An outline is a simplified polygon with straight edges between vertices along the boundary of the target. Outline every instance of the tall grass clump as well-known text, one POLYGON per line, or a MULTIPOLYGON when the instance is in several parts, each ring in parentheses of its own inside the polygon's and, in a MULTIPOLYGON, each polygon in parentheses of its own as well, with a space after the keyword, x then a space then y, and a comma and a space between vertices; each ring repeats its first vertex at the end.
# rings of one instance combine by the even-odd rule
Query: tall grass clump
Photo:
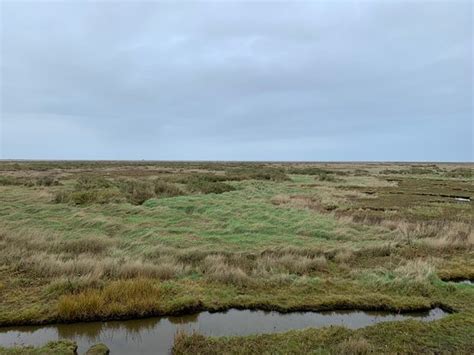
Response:
POLYGON ((204 260, 202 266, 204 270, 204 273, 209 280, 236 285, 243 285, 247 283, 249 279, 248 276, 241 268, 230 265, 227 263, 225 257, 221 255, 208 255, 204 260))
POLYGON ((368 354, 372 352, 371 350, 373 350, 369 342, 364 338, 359 338, 351 337, 341 342, 336 348, 337 354, 352 355, 359 355, 368 354))
POLYGON ((130 261, 122 265, 118 268, 118 272, 116 276, 120 278, 131 279, 139 277, 156 278, 167 280, 175 278, 188 272, 189 268, 183 264, 178 262, 171 256, 165 256, 152 263, 150 262, 145 262, 141 260, 130 261))
POLYGON ((441 233, 435 238, 427 239, 423 240, 423 244, 431 248, 442 250, 457 249, 465 249, 470 250, 474 248, 474 232, 471 225, 464 223, 455 222, 455 223, 450 224, 449 230, 445 230, 441 233))
POLYGON ((430 262, 420 259, 413 260, 409 260, 392 270, 381 270, 370 272, 363 272, 362 277, 367 282, 372 285, 385 290, 389 289, 395 292, 403 293, 418 294, 424 296, 429 296, 434 288, 433 284, 438 280, 435 270, 435 267, 430 262))
POLYGON ((76 294, 64 295, 59 298, 58 305, 58 317, 63 320, 72 321, 82 321, 96 319, 130 316, 143 316, 154 313, 159 309, 161 298, 161 293, 159 285, 152 280, 146 279, 133 279, 135 280, 115 281, 108 284, 103 288, 99 289, 90 289, 76 294))
POLYGON ((103 254, 111 247, 115 245, 115 241, 99 236, 88 236, 88 237, 69 239, 58 241, 51 246, 51 250, 60 253, 69 253, 74 255, 83 254, 103 254))
POLYGON ((268 255, 258 258, 256 264, 256 270, 253 272, 259 275, 267 275, 273 273, 287 273, 299 275, 306 275, 312 272, 325 270, 327 266, 327 260, 323 255, 314 257, 303 256, 292 254, 287 254, 282 256, 276 256, 268 255))
POLYGON ((54 203, 71 203, 76 205, 99 204, 104 204, 114 202, 120 202, 122 199, 122 194, 115 187, 111 181, 101 177, 82 175, 76 180, 73 190, 62 190, 55 192, 53 199, 54 203))

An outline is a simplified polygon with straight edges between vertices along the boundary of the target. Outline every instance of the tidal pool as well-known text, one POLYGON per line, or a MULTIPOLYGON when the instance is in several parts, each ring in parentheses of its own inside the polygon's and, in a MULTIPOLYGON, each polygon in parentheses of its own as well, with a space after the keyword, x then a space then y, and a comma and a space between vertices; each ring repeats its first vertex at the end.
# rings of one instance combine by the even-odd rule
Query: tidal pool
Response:
POLYGON ((285 313, 231 309, 225 312, 210 313, 206 312, 190 315, 171 317, 159 317, 135 320, 63 324, 40 326, 0 327, 0 346, 27 345, 42 345, 49 341, 64 339, 68 339, 78 342, 78 354, 82 354, 92 345, 100 342, 108 345, 112 355, 119 354, 166 354, 170 353, 176 332, 180 330, 189 333, 196 332, 208 336, 243 336, 248 335, 280 332, 311 327, 317 328, 335 325, 356 329, 382 322, 412 319, 423 321, 433 321, 441 318, 447 314, 439 307, 426 312, 397 314, 388 312, 342 311, 318 312, 297 312, 285 313))

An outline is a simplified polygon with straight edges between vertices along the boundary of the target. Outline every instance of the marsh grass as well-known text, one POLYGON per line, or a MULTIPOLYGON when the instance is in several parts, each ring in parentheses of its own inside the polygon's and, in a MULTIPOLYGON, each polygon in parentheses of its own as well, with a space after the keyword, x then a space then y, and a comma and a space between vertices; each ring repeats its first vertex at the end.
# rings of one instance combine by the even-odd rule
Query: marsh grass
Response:
POLYGON ((208 255, 203 262, 203 267, 204 275, 211 280, 214 281, 238 285, 244 285, 249 280, 248 276, 241 268, 230 265, 226 260, 224 256, 220 255, 208 255))
POLYGON ((90 289, 77 294, 61 296, 58 302, 58 314, 61 319, 70 320, 86 320, 93 319, 105 316, 114 317, 130 314, 137 315, 145 310, 148 312, 154 312, 160 305, 161 291, 158 285, 152 280, 138 278, 134 280, 120 281, 115 281, 110 283, 103 288, 99 289, 90 289))
POLYGON ((432 262, 419 259, 407 261, 391 270, 384 270, 365 272, 360 275, 366 282, 378 288, 389 288, 396 292, 416 294, 427 296, 434 292, 435 287, 435 283, 439 280, 436 274, 435 268, 432 262))
POLYGON ((234 191, 235 189, 234 187, 226 183, 221 182, 217 181, 216 182, 212 181, 204 180, 198 178, 196 179, 192 179, 188 182, 187 187, 190 191, 195 192, 206 194, 214 193, 215 194, 220 194, 225 192, 234 191))
POLYGON ((62 340, 48 342, 44 345, 38 346, 32 346, 20 345, 12 347, 8 347, 4 348, 0 346, 0 354, 5 355, 77 355, 77 345, 74 341, 62 339, 62 340))
MULTIPOLYGON (((471 194, 470 179, 445 176, 455 165, 428 173, 406 174, 378 174, 382 169, 409 170, 409 165, 351 164, 182 163, 120 162, 42 162, 20 163, 0 162, 0 168, 10 180, 0 187, 0 324, 13 324, 136 317, 172 313, 192 308, 215 310, 233 306, 285 311, 306 309, 329 310, 337 308, 352 309, 418 310, 441 304, 460 312, 472 312, 472 288, 448 284, 438 280, 474 276, 472 257, 472 206, 440 195, 471 194), (36 185, 35 181, 43 176, 52 176, 61 183, 36 185), (338 181, 326 181, 319 176, 334 176, 338 181), (24 185, 22 181, 31 181, 35 186, 24 185)), ((267 343, 265 349, 313 350, 324 344, 326 350, 338 353, 344 351, 337 344, 347 341, 347 347, 357 348, 360 339, 368 339, 370 351, 379 350, 377 337, 332 330, 319 340, 317 347, 304 348, 304 343, 293 342, 294 348, 284 348, 291 336, 283 335, 277 349, 267 343)), ((463 338, 466 332, 462 328, 450 337, 453 342, 463 338)), ((447 329, 464 323, 456 319, 447 329)), ((257 343, 250 342, 253 349, 261 349, 257 343)), ((447 349, 434 345, 433 350, 447 349)), ((191 340, 188 349, 195 349, 191 340)))
POLYGON ((372 352, 370 343, 364 338, 351 337, 341 342, 336 348, 338 353, 340 354, 353 355, 360 355, 367 354, 372 352))

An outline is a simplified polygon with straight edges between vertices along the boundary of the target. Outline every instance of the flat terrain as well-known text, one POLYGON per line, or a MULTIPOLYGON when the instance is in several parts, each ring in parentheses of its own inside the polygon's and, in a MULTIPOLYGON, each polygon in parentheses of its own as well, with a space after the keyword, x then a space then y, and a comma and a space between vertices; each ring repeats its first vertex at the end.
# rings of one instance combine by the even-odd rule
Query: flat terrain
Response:
POLYGON ((248 337, 208 338, 198 335, 176 337, 175 353, 260 353, 357 352, 453 352, 469 353, 474 351, 474 286, 448 281, 474 278, 474 235, 472 229, 474 186, 472 164, 219 163, 153 162, 4 162, 0 163, 0 326, 133 318, 149 316, 184 313, 200 310, 220 310, 232 307, 283 311, 348 309, 405 311, 424 310, 439 306, 454 313, 430 324, 413 321, 381 324, 354 331, 338 327, 248 337))

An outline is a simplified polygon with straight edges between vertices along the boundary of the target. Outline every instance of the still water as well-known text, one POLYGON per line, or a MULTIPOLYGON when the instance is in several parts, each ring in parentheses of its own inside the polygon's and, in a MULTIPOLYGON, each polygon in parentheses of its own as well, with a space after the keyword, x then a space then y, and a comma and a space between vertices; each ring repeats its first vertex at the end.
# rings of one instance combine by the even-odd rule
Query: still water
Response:
POLYGON ((203 312, 197 314, 173 317, 160 317, 135 320, 65 324, 42 326, 5 327, 0 329, 0 346, 11 346, 16 344, 35 345, 42 345, 49 341, 61 339, 68 339, 76 341, 78 345, 78 353, 83 354, 91 345, 101 342, 108 346, 112 354, 168 354, 171 349, 176 332, 180 329, 189 333, 194 332, 209 336, 219 336, 246 335, 281 332, 312 327, 316 328, 334 325, 344 326, 353 329, 359 328, 382 322, 415 319, 423 321, 431 321, 442 318, 446 313, 439 307, 426 312, 398 314, 386 312, 343 311, 321 312, 299 312, 285 313, 243 310, 232 309, 228 311, 215 313, 203 312))

